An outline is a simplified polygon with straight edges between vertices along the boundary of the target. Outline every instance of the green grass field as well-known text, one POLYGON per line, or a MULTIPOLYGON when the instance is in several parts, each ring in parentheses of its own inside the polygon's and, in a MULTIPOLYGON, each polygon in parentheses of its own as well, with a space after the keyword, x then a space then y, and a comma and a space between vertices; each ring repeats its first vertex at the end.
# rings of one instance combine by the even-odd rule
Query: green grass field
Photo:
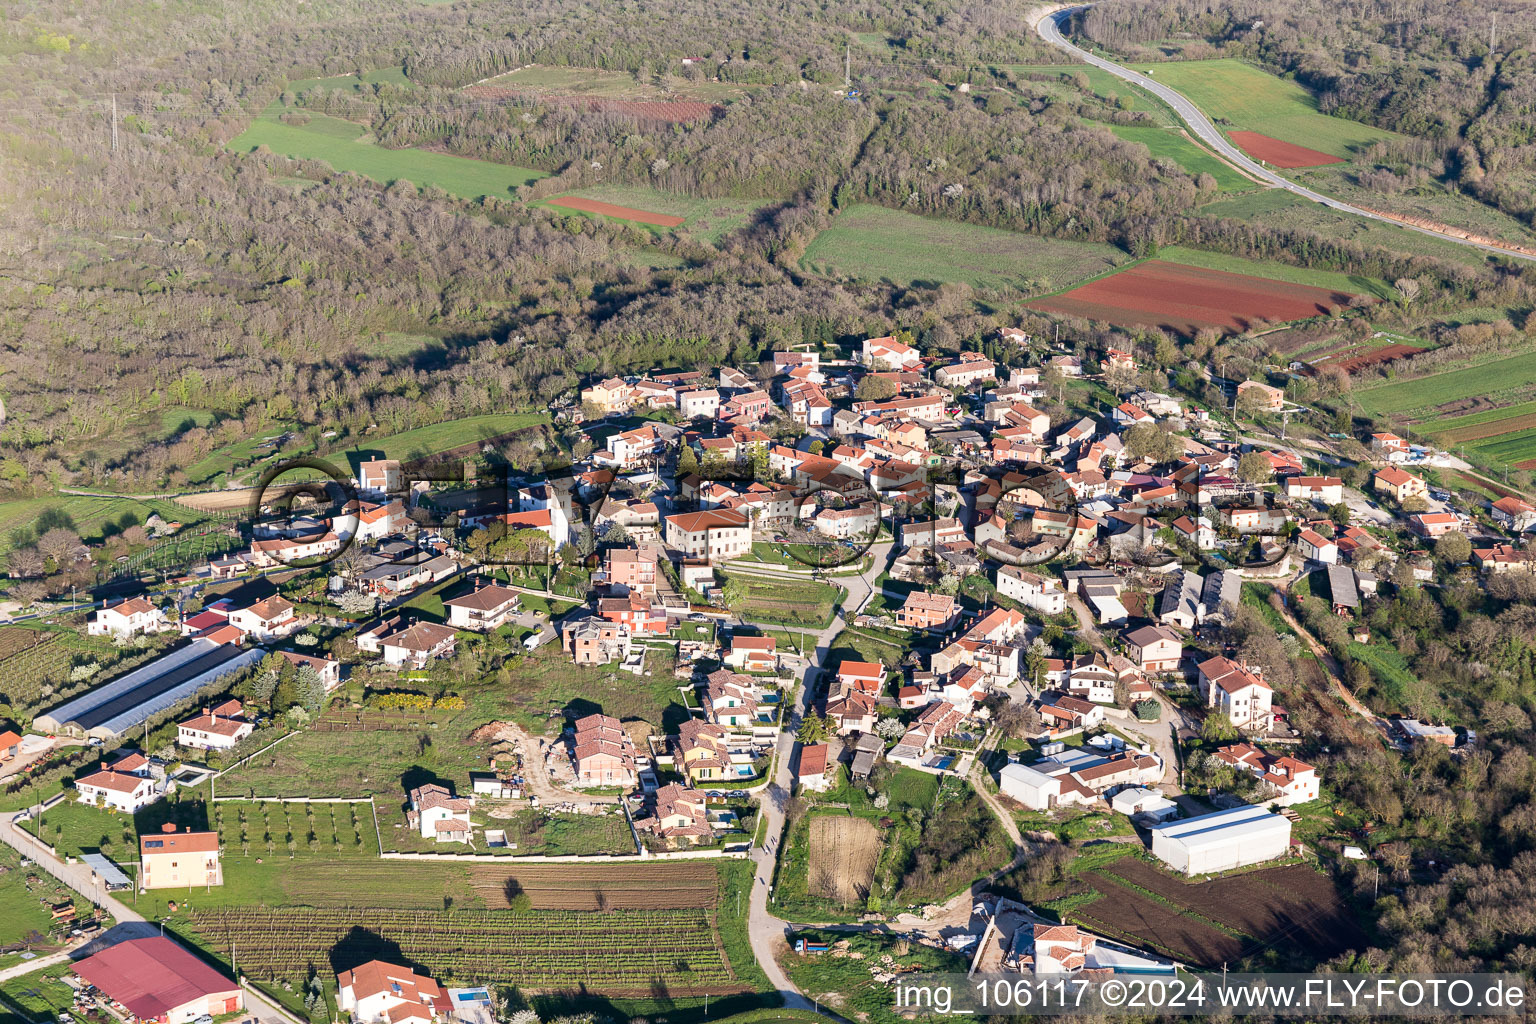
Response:
POLYGON ((310 122, 302 125, 284 124, 277 119, 284 109, 275 103, 229 144, 230 149, 245 153, 263 146, 276 153, 294 158, 322 161, 337 171, 350 171, 386 184, 406 180, 419 187, 432 186, 468 201, 488 196, 509 199, 516 189, 546 176, 547 172, 417 149, 386 149, 364 140, 365 128, 353 122, 305 110, 310 122))
POLYGON ((403 66, 393 66, 365 72, 361 77, 354 75, 343 75, 319 78, 300 79, 289 82, 285 91, 297 94, 316 89, 348 91, 358 93, 364 92, 364 86, 386 84, 403 88, 410 88, 413 84, 405 75, 403 66))
MULTIPOLYGON (((764 206, 764 201, 745 199, 703 199, 663 192, 641 186, 605 185, 579 189, 565 194, 650 212, 685 218, 685 222, 677 228, 665 228, 643 225, 658 233, 669 231, 683 231, 717 244, 726 235, 747 224, 756 210, 764 206)), ((590 216, 594 215, 557 206, 549 206, 547 201, 539 204, 563 215, 590 216)))
POLYGON ((513 431, 547 422, 548 413, 484 414, 413 429, 376 440, 361 439, 347 449, 332 456, 345 458, 355 473, 361 462, 372 458, 407 459, 423 457, 467 444, 481 441, 513 431))
POLYGON ((1448 431, 1463 428, 1497 423, 1504 420, 1511 420, 1536 413, 1536 399, 1470 414, 1457 416, 1439 417, 1422 421, 1419 425, 1423 430, 1448 431))
POLYGON ((0 554, 10 549, 12 531, 33 527, 45 511, 57 509, 68 515, 81 539, 90 544, 98 543, 107 536, 117 534, 131 525, 141 524, 157 512, 167 519, 189 524, 200 521, 206 517, 191 509, 165 500, 142 500, 124 497, 73 495, 57 495, 48 497, 21 499, 0 503, 0 554))
POLYGON ((1114 268, 1128 259, 1123 252, 1108 245, 1064 241, 910 214, 870 205, 849 207, 809 244, 800 264, 817 273, 867 280, 885 280, 904 287, 915 282, 960 281, 985 290, 1012 290, 1035 295, 1057 290, 1114 268))
POLYGON ((1536 431, 1527 429, 1467 444, 1467 450, 1490 462, 1512 465, 1536 458, 1536 431))
POLYGON ((1223 190, 1238 190, 1256 188, 1255 184, 1219 158, 1174 129, 1149 126, 1117 126, 1109 127, 1114 134, 1124 140, 1146 145, 1153 157, 1174 162, 1193 175, 1210 173, 1223 190))
POLYGON ((1175 120, 1168 109, 1160 100, 1148 93, 1102 69, 1087 65, 1001 65, 1012 72, 1071 79, 1079 73, 1085 75, 1093 93, 1113 103, 1128 97, 1130 102, 1126 109, 1152 114, 1165 124, 1172 124, 1175 120))
POLYGON ((1137 65, 1137 71, 1153 71, 1155 79, 1184 94, 1222 128, 1255 131, 1283 141, 1346 158, 1375 141, 1395 137, 1392 133, 1360 123, 1319 113, 1315 98, 1300 86, 1235 59, 1222 59, 1137 65))
POLYGON ((1245 259, 1208 251, 1171 246, 1158 251, 1158 258, 1164 261, 1235 273, 1245 274, 1298 284, 1390 299, 1396 294, 1386 282, 1367 277, 1299 267, 1277 262, 1245 259))
POLYGON ((1379 415, 1416 412, 1427 413, 1436 406, 1474 395, 1487 395, 1497 391, 1536 383, 1536 350, 1477 365, 1441 373, 1425 378, 1389 383, 1355 393, 1357 400, 1366 411, 1379 415))

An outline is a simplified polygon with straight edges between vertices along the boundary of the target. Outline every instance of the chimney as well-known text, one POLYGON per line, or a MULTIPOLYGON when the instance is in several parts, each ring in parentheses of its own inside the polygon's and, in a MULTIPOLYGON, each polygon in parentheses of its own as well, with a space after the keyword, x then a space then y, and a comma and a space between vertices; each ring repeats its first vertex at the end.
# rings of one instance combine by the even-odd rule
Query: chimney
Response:
MULTIPOLYGON (((185 833, 189 833, 192 831, 189 825, 184 828, 185 833)), ((174 826, 171 827, 174 829, 174 826)))

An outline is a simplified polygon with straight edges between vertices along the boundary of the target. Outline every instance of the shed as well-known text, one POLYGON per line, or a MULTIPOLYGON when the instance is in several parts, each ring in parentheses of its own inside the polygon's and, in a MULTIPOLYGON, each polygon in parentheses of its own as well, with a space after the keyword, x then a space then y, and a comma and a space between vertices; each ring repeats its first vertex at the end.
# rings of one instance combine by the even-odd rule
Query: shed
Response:
POLYGON ((999 771, 999 790, 1001 794, 1010 798, 1031 810, 1047 810, 1055 807, 1061 795, 1061 782, 1059 778, 1044 773, 1030 767, 1018 764, 1008 764, 999 771))
POLYGON ((1190 875, 1211 873, 1268 861, 1284 854, 1290 845, 1291 821, 1261 807, 1246 805, 1160 826, 1151 830, 1152 853, 1171 867, 1190 875))
POLYGON ((92 870, 109 892, 131 888, 133 882, 122 870, 104 855, 98 852, 96 853, 83 853, 81 858, 92 870))

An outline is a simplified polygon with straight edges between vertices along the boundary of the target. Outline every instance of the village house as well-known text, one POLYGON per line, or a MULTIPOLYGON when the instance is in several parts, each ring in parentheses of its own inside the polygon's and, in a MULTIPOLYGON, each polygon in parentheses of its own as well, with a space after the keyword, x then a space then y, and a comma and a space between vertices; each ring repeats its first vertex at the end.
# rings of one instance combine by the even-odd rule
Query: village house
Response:
POLYGON ((713 723, 690 719, 680 725, 674 744, 674 757, 676 765, 693 785, 725 779, 731 762, 724 728, 713 723))
POLYGON ((1048 693, 1042 696, 1039 711, 1043 723, 1050 732, 1057 732, 1092 728, 1104 722, 1104 710, 1102 706, 1069 695, 1048 693))
POLYGON ((374 960, 337 975, 337 1008, 359 1024, 427 1024, 454 1015, 449 995, 434 981, 407 968, 374 960))
POLYGON ((620 470, 636 466, 659 455, 667 447, 667 438, 657 424, 649 423, 641 427, 615 434, 607 439, 605 450, 594 453, 593 458, 594 463, 620 470))
POLYGON ((279 651, 280 655, 297 669, 307 667, 316 672, 328 693, 333 690, 341 683, 341 663, 335 659, 304 654, 292 651, 279 651))
POLYGON ((636 591, 620 597, 599 598, 596 603, 596 615, 604 621, 618 624, 626 628, 632 637, 665 635, 668 630, 668 617, 664 607, 653 603, 653 599, 636 591))
POLYGON ((1272 701, 1272 689, 1262 678, 1261 670, 1243 665, 1223 656, 1216 656, 1197 665, 1198 684, 1207 706, 1226 714, 1234 726, 1245 731, 1266 732, 1273 724, 1272 701))
POLYGON ((139 633, 153 633, 169 627, 163 612, 144 597, 135 597, 106 605, 91 614, 86 631, 93 636, 108 635, 127 637, 139 633))
POLYGON ((980 382, 995 379, 997 375, 996 364, 979 353, 971 352, 962 352, 957 363, 938 368, 934 373, 934 381, 945 388, 968 388, 980 382))
POLYGON ((801 744, 798 748, 795 782, 801 790, 824 792, 829 788, 828 767, 830 747, 826 744, 801 744))
POLYGON ((679 845, 691 845, 712 840, 715 832, 708 820, 706 800, 703 793, 678 783, 670 783, 657 789, 648 801, 648 813, 635 819, 634 824, 637 831, 650 833, 679 845))
POLYGON ((822 508, 814 515, 813 524, 818 533, 833 539, 846 539, 873 536, 879 526, 878 507, 871 505, 857 505, 845 508, 822 508))
POLYGON ((1046 577, 1015 566, 1003 565, 996 571, 996 586, 999 594, 1045 615, 1062 615, 1066 609, 1066 594, 1059 581, 1052 577, 1046 577))
POLYGON ((138 753, 126 757, 110 767, 106 767, 76 780, 75 785, 79 803, 115 809, 120 812, 130 814, 155 802, 163 794, 163 789, 151 775, 146 758, 138 753))
POLYGON ((632 647, 632 635, 625 626, 589 615, 562 623, 562 640, 565 651, 571 656, 575 664, 593 666, 626 661, 630 658, 632 647))
POLYGON ((294 605, 285 598, 275 594, 243 607, 230 607, 226 615, 228 623, 258 641, 265 642, 287 635, 297 630, 300 624, 294 614, 294 605))
POLYGON ((915 348, 896 341, 893 335, 879 338, 864 339, 861 346, 859 362, 873 370, 918 370, 921 366, 921 356, 915 348))
POLYGON ((1165 626, 1148 624, 1124 635, 1130 660, 1145 674, 1152 675, 1177 671, 1182 655, 1182 642, 1177 633, 1165 626))
POLYGON ((1427 498, 1428 488, 1422 479, 1395 466, 1390 466, 1375 472, 1373 479, 1373 488, 1376 492, 1388 495, 1400 504, 1411 498, 1427 498))
POLYGON ((1413 533, 1428 539, 1436 539, 1450 532, 1460 530, 1460 521, 1455 514, 1447 512, 1427 513, 1411 515, 1408 519, 1409 528, 1413 533))
POLYGON ((866 733, 873 730, 878 716, 878 700, 873 694, 852 690, 845 690, 827 698, 825 716, 834 722, 837 735, 845 736, 857 733, 866 733))
POLYGON ((199 715, 178 724, 176 743, 180 746, 202 749, 230 749, 254 731, 254 724, 244 718, 241 702, 237 700, 229 700, 210 707, 204 707, 199 715))
POLYGON ((1493 519, 1506 529, 1519 533, 1524 532, 1536 525, 1536 507, 1514 496, 1504 496, 1493 502, 1489 508, 1493 519))
POLYGON ((1284 391, 1265 383, 1251 380, 1245 380, 1237 386, 1237 396, 1240 403, 1247 404, 1251 403, 1251 407, 1265 411, 1279 412, 1284 406, 1284 391))
POLYGON ((1404 461, 1409 457, 1409 445, 1403 438, 1388 432, 1372 433, 1370 444, 1370 449, 1376 457, 1390 463, 1404 461))
POLYGON ((656 591, 659 560, 664 556, 660 548, 653 545, 644 545, 637 548, 611 548, 604 552, 601 582, 614 589, 650 595, 656 591))
POLYGON ((432 660, 452 656, 455 647, 456 631, 448 626, 429 622, 418 622, 406 628, 379 638, 379 648, 385 664, 396 667, 423 668, 432 660))
POLYGON ((438 784, 424 784, 408 791, 409 810, 406 817, 409 825, 419 830, 420 837, 438 842, 468 842, 471 836, 471 825, 468 816, 475 803, 474 797, 456 798, 448 788, 438 784))
POLYGON ((457 630, 469 630, 483 632, 498 628, 511 620, 520 607, 521 593, 509 588, 493 584, 478 586, 470 593, 446 600, 442 602, 448 614, 448 625, 457 630))
POLYGON ((1248 772, 1258 777, 1264 789, 1264 794, 1257 802, 1267 805, 1289 806, 1316 799, 1319 794, 1319 778, 1315 767, 1287 755, 1272 755, 1248 743, 1238 743, 1219 748, 1215 756, 1227 766, 1248 772))
POLYGON ((775 638, 771 637, 744 635, 734 635, 729 642, 729 647, 724 659, 726 665, 738 671, 752 673, 774 673, 778 667, 775 638))
POLYGON ((371 499, 380 500, 405 493, 405 484, 400 461, 391 459, 373 459, 360 463, 358 473, 357 484, 360 494, 371 499))
POLYGON ((628 411, 632 403, 632 389, 622 379, 615 377, 600 381, 581 390, 580 397, 582 404, 592 406, 599 415, 605 416, 628 411))
POLYGON ((618 719, 599 713, 593 713, 576 720, 571 741, 571 752, 576 786, 617 786, 625 788, 633 787, 638 780, 636 747, 618 719))
POLYGON ((711 510, 666 516, 666 541, 669 546, 686 556, 700 558, 710 562, 738 557, 751 551, 751 528, 746 514, 725 510, 711 510))
POLYGON ((168 822, 161 826, 161 832, 140 836, 140 871, 138 883, 140 891, 222 885, 222 873, 219 848, 220 837, 217 831, 193 831, 189 828, 178 833, 175 824, 168 822))
POLYGON ((720 669, 709 674, 701 688, 702 705, 710 722, 734 729, 749 729, 755 724, 759 703, 759 690, 753 678, 725 669, 720 669))
POLYGON ((1326 505, 1332 505, 1341 502, 1343 498, 1343 482, 1340 478, 1328 476, 1296 476, 1287 477, 1284 482, 1284 493, 1288 499, 1320 502, 1326 505))
POLYGON ((897 610, 895 617, 897 625, 910 629, 929 629, 937 631, 946 631, 952 628, 958 619, 959 612, 954 596, 915 590, 908 594, 901 608, 897 610))
POLYGON ((1303 558, 1311 562, 1317 562, 1331 565, 1338 561, 1338 547, 1335 541, 1322 535, 1311 529, 1302 529, 1296 537, 1296 548, 1303 558))

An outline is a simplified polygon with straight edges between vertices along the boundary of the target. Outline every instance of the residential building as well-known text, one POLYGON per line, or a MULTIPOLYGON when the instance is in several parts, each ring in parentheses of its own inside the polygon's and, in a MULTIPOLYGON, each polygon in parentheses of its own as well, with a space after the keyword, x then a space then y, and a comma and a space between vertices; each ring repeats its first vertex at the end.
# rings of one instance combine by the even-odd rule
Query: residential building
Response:
POLYGON ((1280 411, 1284 404, 1284 390, 1259 381, 1245 380, 1237 386, 1238 401, 1245 404, 1253 403, 1251 407, 1265 411, 1280 411))
POLYGON ((312 669, 319 675, 327 692, 334 690, 341 681, 341 665, 339 660, 303 654, 291 651, 279 651, 280 655, 297 669, 307 667, 312 669))
POLYGON ((1255 806, 1243 806, 1157 826, 1151 830, 1151 852, 1172 868, 1187 875, 1208 874, 1264 862, 1286 854, 1290 847, 1291 822, 1283 816, 1255 806))
POLYGON ((453 1010, 448 995, 435 981, 408 968, 375 959, 337 975, 337 1001, 339 1010, 361 1024, 429 1024, 438 1019, 452 1016, 453 1010))
POLYGON ((1411 515, 1408 519, 1409 530, 1418 535, 1430 539, 1437 539, 1444 534, 1461 529, 1460 519, 1454 514, 1447 512, 1427 513, 1411 515))
POLYGON ((743 556, 751 551, 751 529, 747 516, 741 513, 722 509, 666 516, 666 541, 669 546, 689 557, 701 558, 711 562, 743 556))
POLYGON ((1311 529, 1303 529, 1298 534, 1296 540, 1296 548, 1303 558, 1309 561, 1333 565, 1338 559, 1338 547, 1335 541, 1322 535, 1311 529))
POLYGON ((879 527, 878 507, 871 505, 858 505, 844 508, 822 508, 814 515, 813 524, 818 533, 833 539, 844 539, 870 537, 874 535, 879 527))
POLYGON ((916 349, 898 341, 892 336, 864 340, 861 347, 860 362, 873 370, 918 370, 921 366, 921 357, 916 349))
POLYGON ((174 823, 165 823, 160 832, 140 836, 140 863, 139 890, 203 887, 223 884, 220 856, 220 834, 215 831, 177 831, 174 823))
POLYGON ((1233 768, 1246 771, 1258 777, 1263 792, 1258 802, 1265 805, 1289 806, 1315 799, 1319 796, 1319 778, 1315 766, 1286 755, 1273 755, 1246 742, 1218 748, 1216 757, 1233 768))
POLYGON ((19 754, 21 739, 21 735, 11 730, 0 731, 0 762, 12 760, 19 754))
POLYGON ((663 554, 660 548, 653 545, 645 545, 638 548, 611 548, 604 552, 603 561, 604 566, 602 581, 610 587, 650 595, 656 591, 659 561, 663 554))
POLYGON ((105 999, 120 1005, 131 1019, 160 1024, 186 1024, 205 1016, 218 1016, 240 1012, 245 1005, 242 987, 170 938, 157 935, 118 942, 68 967, 86 985, 95 987, 105 999))
POLYGON ((934 381, 945 388, 968 388, 982 381, 995 379, 997 375, 996 363, 979 353, 971 352, 962 352, 957 363, 938 368, 934 373, 934 381))
POLYGON ((399 460, 387 459, 373 459, 360 464, 357 481, 360 494, 372 499, 378 500, 405 493, 405 483, 399 460))
POLYGON ((199 715, 178 724, 177 745, 199 749, 230 749, 254 731, 254 724, 244 717, 241 702, 237 700, 229 700, 210 707, 204 707, 199 715))
POLYGON ((705 713, 710 721, 722 726, 739 729, 750 729, 755 723, 759 705, 759 692, 755 681, 750 677, 725 669, 719 669, 707 676, 701 691, 702 702, 705 713))
POLYGON ((649 813, 634 820, 636 831, 647 832, 680 845, 689 845, 713 839, 714 830, 708 819, 704 793, 677 783, 670 783, 659 788, 649 800, 649 813))
POLYGON ((1395 466, 1389 466, 1376 472, 1373 477, 1373 489, 1379 493, 1388 495, 1400 504, 1410 498, 1428 498, 1428 487, 1422 479, 1395 466))
POLYGON ((1536 507, 1514 496, 1505 496, 1491 503, 1490 512, 1495 521, 1505 528, 1517 532, 1523 532, 1536 526, 1536 507))
POLYGON ((954 596, 915 590, 908 594, 901 608, 897 610, 895 618, 898 625, 910 629, 929 629, 946 632, 954 626, 958 618, 958 610, 954 596))
POLYGON ((883 690, 886 673, 883 664, 860 661, 844 660, 837 665, 834 691, 854 691, 877 695, 883 690))
POLYGON ((264 642, 287 635, 297 630, 300 624, 294 614, 294 605, 279 595, 274 594, 244 607, 232 608, 227 615, 228 622, 256 640, 264 642))
POLYGON ((1233 724, 1242 730, 1260 732, 1267 731, 1273 723, 1272 702, 1272 689, 1263 679, 1260 670, 1246 666, 1224 656, 1216 656, 1201 663, 1196 667, 1199 687, 1208 707, 1226 713, 1233 724))
POLYGON ((87 630, 89 635, 109 635, 125 637, 140 633, 158 632, 168 626, 165 614, 144 597, 135 597, 107 605, 92 613, 88 622, 87 630))
POLYGON ((668 632, 668 618, 666 610, 662 605, 654 603, 652 598, 637 592, 632 592, 624 596, 598 599, 596 610, 599 619, 624 626, 631 636, 660 636, 668 632))
POLYGON ((484 632, 498 628, 512 619, 520 607, 521 595, 518 591, 494 584, 477 586, 472 592, 442 602, 448 614, 448 625, 454 629, 484 632))
POLYGON ((1409 453, 1409 445, 1404 439, 1392 433, 1383 432, 1373 434, 1370 441, 1370 449, 1377 457, 1389 462, 1397 462, 1407 460, 1409 453))
POLYGON ((1340 478, 1328 476, 1303 476, 1297 475, 1284 478, 1284 492, 1287 498, 1294 500, 1307 500, 1329 505, 1337 504, 1343 500, 1343 482, 1340 478))
POLYGON ((778 666, 778 657, 776 651, 776 640, 772 637, 736 635, 729 640, 729 648, 724 660, 725 664, 738 671, 757 673, 771 673, 776 671, 778 666))
POLYGON ((830 748, 827 744, 801 744, 798 748, 798 754, 795 781, 801 790, 824 792, 831 786, 827 771, 830 748))
POLYGON ((675 763, 692 784, 726 779, 731 762, 724 729, 716 724, 690 719, 680 725, 674 747, 675 763))
POLYGON ((633 787, 638 780, 636 748, 618 719, 595 712, 576 720, 571 745, 576 784, 580 786, 610 786, 633 787))
POLYGON ((577 665, 605 665, 616 661, 622 663, 630 658, 632 646, 632 637, 628 629, 619 623, 605 621, 592 615, 562 623, 563 646, 577 665))
POLYGON ((996 584, 999 594, 1045 615, 1062 615, 1066 609, 1066 594, 1058 580, 1053 577, 1046 577, 1015 566, 1003 565, 996 571, 996 584))
POLYGON ((1039 710, 1043 724, 1052 732, 1091 728, 1104 722, 1103 706, 1068 695, 1056 694, 1047 694, 1042 696, 1039 710))
POLYGON ((1536 571, 1536 561, 1533 562, 1531 549, 1520 549, 1508 544, 1503 543, 1484 548, 1474 548, 1472 552, 1473 561, 1483 573, 1504 573, 1512 571, 1536 571))
POLYGON ((429 622, 418 622, 408 627, 380 639, 380 649, 385 663, 392 666, 422 669, 432 660, 451 656, 455 650, 456 631, 448 626, 429 622))
POLYGON ((1178 634, 1168 627, 1160 625, 1149 625, 1134 630, 1124 635, 1129 657, 1144 674, 1152 675, 1177 671, 1182 655, 1182 642, 1178 634))
POLYGON ((457 798, 447 787, 437 784, 424 784, 410 790, 408 794, 409 810, 407 815, 408 823, 417 828, 421 837, 438 842, 450 841, 465 842, 470 838, 471 826, 469 815, 475 803, 474 797, 457 798))
POLYGON ((79 803, 104 807, 130 814, 156 801, 164 792, 146 770, 142 773, 104 768, 76 780, 75 784, 79 803))

